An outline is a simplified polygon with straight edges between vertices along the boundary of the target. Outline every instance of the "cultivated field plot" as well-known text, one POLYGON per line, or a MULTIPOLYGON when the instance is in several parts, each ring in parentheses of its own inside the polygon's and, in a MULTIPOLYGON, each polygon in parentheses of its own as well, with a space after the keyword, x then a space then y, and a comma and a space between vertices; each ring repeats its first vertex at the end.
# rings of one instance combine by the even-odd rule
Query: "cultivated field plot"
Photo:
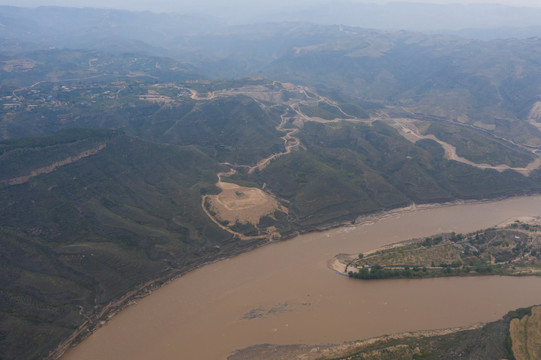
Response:
POLYGON ((510 334, 512 342, 512 348, 514 356, 518 360, 522 360, 537 359, 541 358, 541 307, 538 306, 531 309, 531 315, 527 315, 520 319, 513 319, 510 324, 510 334))

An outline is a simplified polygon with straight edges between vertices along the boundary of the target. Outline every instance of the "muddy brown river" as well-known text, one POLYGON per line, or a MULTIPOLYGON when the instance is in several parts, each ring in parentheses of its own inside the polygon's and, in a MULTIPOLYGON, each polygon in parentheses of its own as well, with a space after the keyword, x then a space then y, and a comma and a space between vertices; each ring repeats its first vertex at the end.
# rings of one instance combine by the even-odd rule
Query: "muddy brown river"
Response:
POLYGON ((340 275, 327 268, 327 261, 338 253, 356 253, 410 238, 452 231, 464 233, 496 225, 510 218, 521 216, 541 216, 541 195, 508 199, 494 202, 451 205, 392 214, 359 225, 304 235, 281 243, 272 244, 240 256, 203 267, 176 280, 118 314, 110 322, 63 356, 62 360, 83 359, 225 359, 233 350, 260 343, 288 344, 309 344, 338 343, 411 330, 434 329, 471 325, 498 319, 511 309, 541 303, 541 277, 481 277, 410 280, 358 281, 340 275))

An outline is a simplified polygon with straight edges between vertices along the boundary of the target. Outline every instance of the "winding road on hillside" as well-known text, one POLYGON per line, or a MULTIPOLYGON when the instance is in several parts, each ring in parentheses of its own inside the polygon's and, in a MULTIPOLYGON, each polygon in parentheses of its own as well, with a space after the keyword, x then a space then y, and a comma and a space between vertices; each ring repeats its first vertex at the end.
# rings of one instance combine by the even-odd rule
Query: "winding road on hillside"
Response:
POLYGON ((415 120, 404 118, 387 118, 385 121, 398 130, 401 135, 413 143, 423 139, 429 139, 435 141, 443 147, 444 151, 444 157, 449 160, 453 160, 459 162, 482 169, 492 169, 501 172, 508 170, 513 170, 527 176, 533 171, 541 168, 541 157, 536 154, 536 158, 525 167, 511 167, 504 164, 496 165, 492 165, 484 163, 476 163, 458 155, 455 146, 441 140, 432 134, 423 136, 415 124, 414 125, 415 120))
MULTIPOLYGON (((361 119, 350 115, 342 109, 338 103, 320 95, 305 87, 291 84, 274 82, 272 88, 262 85, 249 85, 244 87, 208 92, 206 96, 202 96, 194 89, 186 88, 190 93, 190 98, 199 101, 211 100, 216 98, 237 95, 247 96, 257 102, 262 109, 267 109, 274 106, 280 106, 285 107, 281 115, 281 120, 276 130, 285 134, 281 137, 284 143, 284 151, 274 153, 258 161, 256 165, 222 163, 232 169, 228 172, 218 172, 218 181, 216 185, 223 190, 222 177, 232 176, 235 172, 235 168, 247 168, 249 174, 265 169, 274 160, 302 147, 301 141, 298 135, 302 130, 306 122, 331 123, 336 123, 341 121, 371 123, 376 120, 380 120, 397 129, 400 135, 414 143, 423 139, 430 139, 443 146, 445 158, 482 169, 491 169, 501 172, 508 170, 513 170, 528 177, 532 171, 541 168, 541 156, 536 155, 535 160, 523 168, 516 168, 505 165, 493 165, 482 163, 476 163, 458 155, 456 147, 439 139, 433 135, 423 135, 415 124, 415 120, 407 118, 393 118, 383 112, 369 119, 361 119), (308 115, 302 111, 303 106, 310 107, 316 107, 321 103, 333 107, 344 116, 331 119, 325 119, 308 115), (283 96, 282 91, 286 91, 290 94, 296 94, 296 96, 283 96), (269 105, 270 101, 274 105, 269 105)), ((202 197, 201 205, 208 217, 222 229, 244 240, 260 238, 265 236, 247 236, 233 230, 209 211, 208 206, 209 194, 202 197)))
MULTIPOLYGON (((249 174, 265 169, 273 160, 290 153, 301 147, 300 137, 294 136, 302 130, 304 123, 310 121, 322 123, 327 123, 343 121, 361 121, 366 122, 366 120, 354 118, 346 113, 334 102, 328 99, 318 95, 312 95, 308 93, 306 88, 289 84, 285 86, 294 89, 302 96, 298 99, 296 98, 291 100, 278 102, 280 106, 286 106, 284 112, 280 115, 281 119, 280 123, 276 128, 277 131, 286 133, 281 137, 284 143, 284 151, 272 154, 261 160, 254 165, 223 163, 232 169, 227 172, 221 172, 217 174, 218 179, 217 186, 224 191, 225 191, 221 177, 227 177, 236 173, 235 168, 247 168, 249 174), (302 112, 301 105, 313 106, 318 104, 322 102, 334 107, 345 117, 328 120, 316 117, 311 117, 302 112)), ((194 100, 210 100, 218 97, 242 94, 250 97, 255 101, 264 109, 268 107, 263 101, 269 98, 277 99, 282 97, 275 94, 269 94, 269 89, 265 87, 251 86, 246 89, 223 90, 216 92, 210 92, 204 97, 199 95, 197 91, 193 89, 186 88, 190 93, 190 98, 194 100)), ((210 203, 213 199, 214 195, 202 195, 201 206, 206 215, 217 225, 222 229, 243 240, 249 240, 267 237, 270 239, 278 234, 276 234, 269 230, 267 235, 257 236, 247 236, 238 232, 233 230, 223 222, 223 219, 219 219, 216 213, 210 211, 210 203)), ((269 198, 274 198, 269 193, 269 198)))

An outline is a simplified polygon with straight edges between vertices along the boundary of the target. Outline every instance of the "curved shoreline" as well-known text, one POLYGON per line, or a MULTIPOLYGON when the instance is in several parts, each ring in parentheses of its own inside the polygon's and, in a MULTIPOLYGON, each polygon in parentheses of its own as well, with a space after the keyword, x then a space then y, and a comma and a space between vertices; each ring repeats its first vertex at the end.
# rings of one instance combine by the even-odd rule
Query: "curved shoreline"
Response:
POLYGON ((137 304, 137 300, 150 296, 155 291, 168 285, 178 279, 200 268, 233 258, 269 244, 271 242, 262 242, 253 245, 248 249, 237 249, 234 253, 214 259, 191 265, 150 281, 142 285, 137 287, 120 298, 107 304, 99 313, 94 315, 94 322, 90 324, 88 319, 82 324, 66 339, 62 342, 43 359, 45 360, 56 360, 61 358, 65 352, 81 343, 88 337, 112 320, 116 315, 132 305, 137 304))
POLYGON ((534 253, 540 250, 539 245, 540 237, 538 232, 541 224, 541 216, 516 216, 488 228, 464 234, 464 240, 458 239, 453 240, 454 233, 440 233, 425 237, 411 238, 369 249, 360 253, 337 254, 327 262, 328 268, 342 275, 362 280, 419 279, 497 275, 502 276, 541 276, 541 271, 537 270, 541 264, 534 253), (484 236, 488 233, 503 236, 514 231, 514 238, 506 239, 507 246, 511 246, 514 256, 505 260, 496 260, 489 254, 495 254, 503 250, 494 242, 494 247, 486 245, 484 241, 476 242, 479 235, 484 236), (459 266, 452 266, 451 261, 428 255, 431 249, 448 246, 454 244, 455 254, 454 260, 459 262, 459 266), (380 270, 387 271, 383 277, 379 276, 371 277, 362 266, 368 263, 381 265, 380 270), (399 256, 408 252, 414 252, 418 257, 410 262, 397 262, 385 259, 389 256, 399 256), (471 248, 477 253, 476 257, 477 265, 467 264, 472 259, 461 252, 462 247, 471 248), (402 272, 412 268, 422 269, 423 273, 415 273, 411 274, 402 272), (425 244, 426 240, 434 240, 435 238, 444 239, 443 243, 438 242, 439 245, 433 243, 425 244), (529 250, 520 250, 522 241, 528 241, 529 250), (479 266, 489 267, 490 271, 478 271, 479 266), (527 237, 521 240, 517 233, 521 233, 527 237), (358 277, 360 271, 363 275, 358 277), (379 252, 383 253, 378 257, 379 252))
MULTIPOLYGON (((115 306, 107 306, 112 311, 100 314, 107 320, 99 319, 94 323, 90 324, 88 323, 76 331, 77 336, 71 336, 59 345, 54 351, 50 353, 47 359, 58 359, 64 352, 80 343, 87 337, 97 330, 114 317, 118 313, 132 304, 138 299, 145 297, 154 291, 189 273, 208 265, 232 258, 272 243, 268 241, 262 241, 251 246, 250 248, 240 249, 231 254, 214 259, 208 260, 177 271, 155 280, 137 289, 134 289, 133 294, 128 294, 124 297, 114 302, 115 306)), ((535 195, 524 195, 520 196, 513 196, 494 199, 472 200, 459 200, 451 202, 416 205, 383 211, 374 214, 359 216, 353 225, 351 222, 336 222, 314 228, 309 230, 295 232, 291 237, 284 239, 292 240, 302 234, 321 232, 338 228, 350 228, 359 227, 368 224, 375 223, 389 217, 398 216, 409 213, 464 204, 474 204, 493 203, 511 199, 515 199, 528 198, 535 195)))
POLYGON ((446 335, 462 331, 475 330, 483 327, 487 323, 478 323, 473 325, 442 329, 410 331, 358 340, 345 342, 340 344, 313 344, 309 345, 303 344, 282 345, 270 344, 258 344, 242 349, 236 350, 228 356, 226 360, 242 360, 256 358, 259 360, 281 360, 285 357, 291 360, 316 360, 330 356, 340 356, 356 348, 390 340, 399 340, 411 337, 424 338, 429 337, 446 335))

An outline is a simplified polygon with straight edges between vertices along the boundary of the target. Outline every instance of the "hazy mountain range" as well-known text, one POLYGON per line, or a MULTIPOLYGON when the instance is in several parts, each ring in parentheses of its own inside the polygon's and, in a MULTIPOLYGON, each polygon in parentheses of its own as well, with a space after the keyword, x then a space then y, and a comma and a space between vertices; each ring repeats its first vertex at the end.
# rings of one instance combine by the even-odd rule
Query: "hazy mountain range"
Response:
POLYGON ((307 3, 285 10, 264 8, 233 13, 225 7, 202 15, 164 14, 97 9, 0 7, 0 292, 0 358, 17 359, 53 358, 91 332, 97 324, 137 295, 197 266, 261 246, 272 237, 285 239, 298 233, 354 221, 357 216, 417 203, 490 198, 540 192, 541 110, 541 39, 534 37, 541 10, 487 5, 357 4, 343 2, 317 6, 307 3), (276 201, 276 208, 253 223, 220 219, 207 200, 221 191, 216 182, 224 176, 243 189, 258 190, 276 201))
MULTIPOLYGON (((53 14, 62 10, 58 6, 47 9, 23 8, 8 10, 8 7, 2 7, 3 18, 14 16, 20 19, 20 23, 33 22, 37 25, 63 26, 66 32, 71 32, 70 24, 84 26, 89 17, 96 19, 101 16, 103 26, 107 22, 120 21, 134 25, 136 20, 144 18, 144 23, 155 25, 152 32, 173 24, 176 31, 182 29, 188 33, 199 32, 204 29, 211 30, 223 25, 242 25, 271 22, 306 22, 322 24, 339 24, 367 28, 393 30, 404 30, 461 34, 465 36, 482 38, 519 37, 539 36, 541 34, 539 21, 541 8, 533 8, 492 4, 433 4, 409 2, 370 3, 346 1, 333 2, 323 1, 309 2, 297 1, 293 2, 259 3, 255 4, 250 2, 221 4, 191 5, 183 4, 172 12, 164 9, 161 13, 141 12, 131 12, 116 10, 64 9, 66 16, 57 17, 53 14), (81 18, 82 10, 86 19, 81 18)), ((150 27, 140 27, 132 35, 137 37, 150 27)))

